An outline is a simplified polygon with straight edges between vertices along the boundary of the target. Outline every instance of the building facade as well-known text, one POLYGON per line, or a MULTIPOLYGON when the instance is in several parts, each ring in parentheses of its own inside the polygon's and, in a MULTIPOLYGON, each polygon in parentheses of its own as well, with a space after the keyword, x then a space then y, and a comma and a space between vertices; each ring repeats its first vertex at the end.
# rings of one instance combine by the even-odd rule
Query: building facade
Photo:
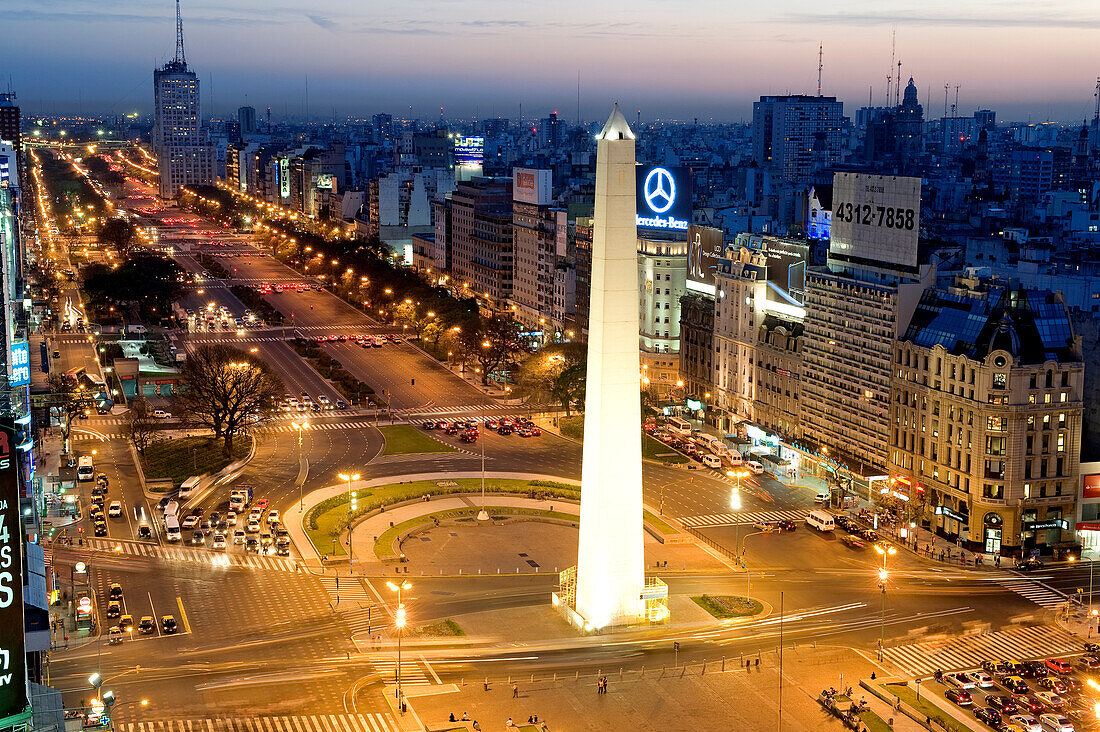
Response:
POLYGON ((840 160, 846 146, 847 122, 843 115, 843 103, 832 97, 797 95, 782 96, 763 96, 753 106, 752 144, 753 159, 761 169, 770 170, 779 182, 795 184, 807 182, 816 170, 831 166, 840 160))
POLYGON ((675 388, 679 380, 680 324, 680 299, 686 291, 687 265, 687 242, 639 237, 638 248, 640 348, 642 353, 642 366, 651 383, 657 390, 658 398, 663 398, 662 387, 675 388))
POLYGON ((216 150, 208 142, 201 126, 199 84, 197 76, 182 60, 167 62, 162 68, 154 70, 154 108, 153 145, 157 159, 160 178, 159 193, 162 198, 172 198, 181 186, 199 183, 212 183, 216 178, 216 150))
POLYGON ((510 178, 477 177, 459 184, 451 195, 451 232, 452 274, 456 288, 494 303, 510 298, 513 290, 512 183, 510 178))

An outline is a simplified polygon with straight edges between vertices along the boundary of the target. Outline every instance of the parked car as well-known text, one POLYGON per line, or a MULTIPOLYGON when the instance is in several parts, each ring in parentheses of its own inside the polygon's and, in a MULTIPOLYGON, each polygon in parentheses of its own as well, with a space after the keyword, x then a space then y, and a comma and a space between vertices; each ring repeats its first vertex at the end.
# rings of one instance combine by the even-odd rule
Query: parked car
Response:
POLYGON ((955 688, 949 688, 945 690, 945 697, 949 700, 960 706, 968 706, 973 704, 972 696, 966 690, 955 688))
POLYGON ((978 707, 974 709, 975 717, 989 726, 994 729, 1001 729, 1003 725, 1002 716, 998 710, 991 707, 978 707))

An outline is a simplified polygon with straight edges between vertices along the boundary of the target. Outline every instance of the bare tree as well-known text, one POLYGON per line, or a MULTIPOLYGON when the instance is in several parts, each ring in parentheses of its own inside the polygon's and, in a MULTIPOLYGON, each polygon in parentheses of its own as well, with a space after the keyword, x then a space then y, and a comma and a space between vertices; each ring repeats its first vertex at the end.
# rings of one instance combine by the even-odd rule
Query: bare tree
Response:
POLYGON ((130 413, 130 420, 127 426, 127 434, 138 453, 144 455, 146 448, 157 439, 159 428, 157 421, 151 414, 145 399, 138 399, 131 402, 130 413))
POLYGON ((176 398, 176 409, 188 420, 211 429, 215 437, 223 440, 225 453, 231 456, 234 437, 248 433, 267 420, 276 412, 283 388, 282 382, 266 364, 233 347, 222 345, 205 345, 190 352, 181 373, 182 387, 176 398))
POLYGON ((47 378, 48 393, 44 395, 51 417, 57 420, 62 436, 64 451, 69 452, 71 427, 73 420, 79 416, 86 416, 93 406, 94 396, 79 380, 58 372, 53 372, 47 378))
POLYGON ((479 364, 481 383, 487 385, 491 373, 509 362, 519 350, 518 337, 518 327, 510 320, 498 316, 491 319, 480 319, 474 328, 464 327, 460 334, 468 352, 479 364))

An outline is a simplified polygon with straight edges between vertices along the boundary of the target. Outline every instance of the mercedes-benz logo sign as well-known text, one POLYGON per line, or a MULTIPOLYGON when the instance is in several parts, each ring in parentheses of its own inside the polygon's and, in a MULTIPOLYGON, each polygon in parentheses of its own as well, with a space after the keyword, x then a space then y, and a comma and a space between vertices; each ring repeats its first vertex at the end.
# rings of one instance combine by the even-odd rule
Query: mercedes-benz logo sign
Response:
POLYGON ((667 169, 658 167, 652 170, 646 178, 643 189, 645 201, 651 210, 656 213, 663 213, 672 207, 676 194, 676 189, 672 174, 667 169))

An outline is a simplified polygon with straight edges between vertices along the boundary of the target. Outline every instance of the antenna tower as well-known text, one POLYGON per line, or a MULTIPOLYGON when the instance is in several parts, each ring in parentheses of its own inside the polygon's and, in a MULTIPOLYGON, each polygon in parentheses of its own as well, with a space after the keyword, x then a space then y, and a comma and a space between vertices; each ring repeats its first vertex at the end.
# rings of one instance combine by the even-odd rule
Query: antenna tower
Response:
POLYGON ((949 84, 945 82, 944 87, 945 94, 944 111, 944 117, 946 118, 948 115, 948 102, 949 84))
POLYGON ((180 4, 180 0, 176 0, 176 46, 175 59, 176 63, 180 64, 186 67, 186 62, 184 46, 184 38, 183 27, 180 4))
POLYGON ((891 51, 891 61, 887 76, 887 89, 886 93, 885 106, 889 107, 890 103, 890 96, 892 76, 895 61, 896 37, 896 29, 892 30, 891 51))
POLYGON ((817 96, 822 97, 822 80, 823 58, 823 45, 819 43, 819 64, 818 68, 817 91, 817 96))
POLYGON ((895 106, 900 106, 901 78, 901 70, 902 64, 899 59, 897 62, 897 77, 895 85, 895 106))

